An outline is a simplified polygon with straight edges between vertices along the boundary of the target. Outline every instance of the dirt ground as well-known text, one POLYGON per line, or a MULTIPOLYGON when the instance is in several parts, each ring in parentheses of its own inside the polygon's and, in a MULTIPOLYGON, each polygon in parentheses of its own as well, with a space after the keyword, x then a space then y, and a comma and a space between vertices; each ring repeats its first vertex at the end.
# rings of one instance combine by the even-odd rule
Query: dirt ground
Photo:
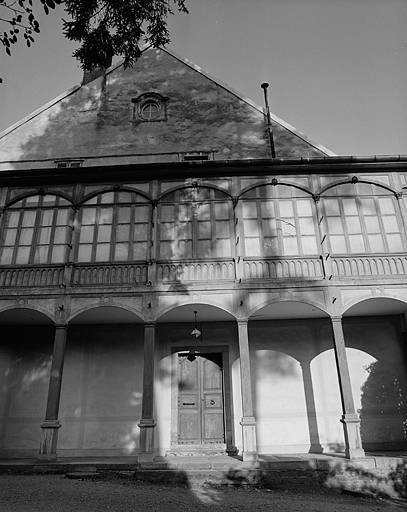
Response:
POLYGON ((283 490, 219 487, 195 487, 148 484, 130 479, 114 477, 92 480, 72 480, 60 475, 0 475, 0 512, 7 512, 124 512, 147 511, 165 512, 204 511, 211 509, 215 511, 249 511, 298 512, 357 512, 374 511, 389 512, 407 508, 407 502, 395 502, 374 498, 358 497, 321 489, 307 488, 283 490))

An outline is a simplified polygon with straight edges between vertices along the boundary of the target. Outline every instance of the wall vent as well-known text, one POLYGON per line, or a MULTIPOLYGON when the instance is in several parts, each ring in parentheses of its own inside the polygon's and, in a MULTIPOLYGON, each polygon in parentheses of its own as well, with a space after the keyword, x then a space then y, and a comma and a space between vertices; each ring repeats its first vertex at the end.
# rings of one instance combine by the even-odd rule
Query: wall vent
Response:
POLYGON ((55 161, 55 167, 58 168, 78 168, 82 166, 83 160, 61 160, 59 161, 55 161))

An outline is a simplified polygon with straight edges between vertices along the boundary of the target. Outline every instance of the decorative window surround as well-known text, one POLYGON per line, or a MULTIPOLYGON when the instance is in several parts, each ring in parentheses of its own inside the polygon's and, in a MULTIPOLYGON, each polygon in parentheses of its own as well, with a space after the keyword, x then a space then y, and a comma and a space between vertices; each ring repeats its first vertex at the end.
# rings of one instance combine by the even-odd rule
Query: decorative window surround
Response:
POLYGON ((133 110, 133 123, 148 122, 158 122, 167 120, 167 102, 169 98, 153 92, 145 93, 136 98, 131 99, 134 105, 133 110))

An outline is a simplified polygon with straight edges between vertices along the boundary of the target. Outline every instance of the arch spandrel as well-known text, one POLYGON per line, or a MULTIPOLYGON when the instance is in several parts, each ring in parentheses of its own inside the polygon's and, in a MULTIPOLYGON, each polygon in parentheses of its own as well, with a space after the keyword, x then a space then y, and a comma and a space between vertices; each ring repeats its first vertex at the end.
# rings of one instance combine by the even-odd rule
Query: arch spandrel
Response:
POLYGON ((139 312, 127 306, 120 305, 120 306, 109 303, 105 304, 99 302, 97 303, 85 305, 78 309, 67 317, 67 324, 96 324, 139 323, 143 323, 144 319, 139 312))
POLYGON ((254 320, 265 319, 269 320, 273 319, 292 318, 329 318, 329 313, 319 299, 318 300, 308 297, 305 299, 293 297, 283 297, 279 296, 275 296, 257 304, 250 309, 249 314, 249 320, 254 320), (292 304, 292 309, 288 306, 292 304), (264 318, 259 318, 261 314, 264 318))
POLYGON ((21 325, 53 325, 56 319, 54 317, 50 312, 38 305, 2 305, 0 302, 0 325, 15 325, 13 324, 21 325))
POLYGON ((342 313, 342 317, 365 316, 376 316, 397 315, 407 313, 407 296, 403 298, 400 292, 400 296, 387 296, 378 289, 377 295, 373 295, 367 296, 355 298, 347 303, 342 313))
POLYGON ((231 310, 225 307, 221 307, 217 304, 202 300, 194 302, 189 301, 185 303, 168 306, 159 311, 155 320, 160 323, 171 322, 183 322, 194 323, 194 311, 197 311, 197 321, 201 322, 230 321, 235 321, 236 317, 231 310))

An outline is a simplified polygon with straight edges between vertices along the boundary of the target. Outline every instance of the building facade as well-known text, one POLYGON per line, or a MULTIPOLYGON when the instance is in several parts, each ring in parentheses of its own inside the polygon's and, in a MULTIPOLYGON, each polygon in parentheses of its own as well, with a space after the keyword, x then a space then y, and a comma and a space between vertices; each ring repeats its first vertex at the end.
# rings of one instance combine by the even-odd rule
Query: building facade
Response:
POLYGON ((271 159, 266 119, 262 110, 188 61, 166 50, 146 49, 134 68, 124 70, 120 64, 93 80, 83 82, 0 135, 0 328, 0 456, 50 458, 128 455, 149 462, 156 455, 238 453, 246 460, 256 460, 258 454, 344 452, 350 458, 364 457, 365 451, 404 449, 407 437, 407 377, 406 373, 407 245, 407 157, 337 157, 273 115, 272 121, 276 158, 271 159))

